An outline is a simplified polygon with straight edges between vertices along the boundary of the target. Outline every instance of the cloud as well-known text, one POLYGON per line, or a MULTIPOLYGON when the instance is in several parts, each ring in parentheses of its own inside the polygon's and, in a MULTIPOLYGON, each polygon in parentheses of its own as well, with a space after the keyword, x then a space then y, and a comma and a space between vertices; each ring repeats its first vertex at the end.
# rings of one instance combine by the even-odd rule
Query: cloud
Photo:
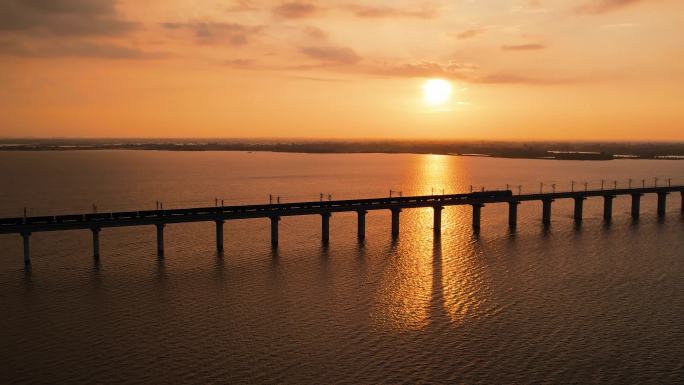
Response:
POLYGON ((608 29, 622 29, 635 28, 639 26, 639 24, 637 23, 618 23, 614 24, 605 24, 601 25, 601 28, 608 29))
POLYGON ((29 58, 77 57, 86 58, 115 59, 127 59, 131 60, 150 59, 160 58, 169 56, 168 54, 159 52, 148 52, 140 50, 136 48, 113 44, 85 42, 58 43, 31 45, 27 45, 13 41, 0 41, 0 55, 24 57, 29 58))
POLYGON ((362 18, 408 18, 431 19, 436 18, 438 15, 436 9, 430 6, 423 6, 417 9, 405 9, 392 7, 378 6, 373 6, 354 4, 349 4, 343 7, 345 8, 356 16, 362 18))
MULTIPOLYGON (((355 52, 348 48, 334 47, 308 47, 300 50, 306 55, 322 62, 314 64, 269 65, 258 63, 248 59, 235 59, 222 62, 223 66, 252 71, 274 71, 283 73, 292 72, 304 73, 314 71, 318 74, 324 71, 332 73, 352 75, 363 75, 384 78, 438 78, 472 84, 549 86, 554 85, 566 85, 600 81, 604 81, 613 75, 594 73, 590 75, 564 76, 560 74, 534 74, 511 72, 488 72, 472 64, 455 61, 423 61, 411 63, 404 63, 388 61, 372 61, 359 57, 355 52)), ((296 76, 306 78, 311 76, 296 76)))
POLYGON ((456 33, 453 34, 454 37, 461 40, 473 38, 482 34, 486 31, 485 30, 481 28, 476 28, 474 29, 469 29, 456 33))
POLYGON ((588 79, 563 77, 553 77, 533 76, 509 73, 496 73, 492 74, 487 74, 475 79, 471 79, 471 82, 485 84, 517 84, 540 85, 550 85, 573 84, 585 81, 588 79))
POLYGON ((467 83, 480 84, 502 84, 555 85, 572 84, 592 79, 578 77, 574 78, 555 76, 542 76, 512 73, 488 73, 472 64, 453 61, 442 62, 430 61, 423 61, 416 63, 375 63, 368 65, 360 65, 350 68, 338 67, 333 70, 354 73, 364 73, 369 75, 393 78, 440 78, 467 83))
POLYGON ((328 33, 323 30, 319 28, 312 26, 305 26, 302 28, 302 32, 308 37, 312 39, 319 40, 324 40, 328 38, 328 33))
POLYGON ((238 68, 244 68, 248 69, 257 67, 254 61, 250 59, 233 59, 231 60, 227 60, 222 63, 224 65, 229 67, 238 68))
POLYGON ((531 44, 509 45, 505 45, 501 46, 501 49, 507 51, 528 51, 543 50, 547 48, 547 46, 543 44, 535 43, 531 44))
POLYGON ((515 6, 513 10, 517 12, 526 13, 545 13, 549 11, 544 8, 542 2, 539 0, 527 0, 522 3, 515 6))
POLYGON ((381 76, 396 77, 425 78, 435 77, 440 78, 458 79, 460 80, 472 77, 476 67, 470 64, 462 63, 454 61, 443 63, 432 61, 423 61, 415 63, 405 63, 401 64, 387 63, 383 63, 377 64, 367 69, 368 73, 381 76))
POLYGON ((433 6, 426 5, 416 8, 403 8, 387 6, 376 6, 354 3, 350 3, 338 5, 321 6, 313 2, 305 1, 293 1, 289 2, 284 2, 272 9, 272 12, 275 16, 286 19, 300 19, 313 17, 329 11, 336 11, 347 12, 358 18, 369 19, 395 18, 435 19, 438 15, 437 9, 433 6))
POLYGON ((7 32, 26 35, 93 36, 109 36, 123 34, 137 27, 137 24, 123 19, 116 10, 116 0, 1 0, 0 5, 0 33, 7 32))
POLYGON ((273 9, 273 14, 280 17, 288 19, 297 19, 309 17, 317 14, 321 9, 314 4, 306 2, 287 2, 278 6, 273 9))
POLYGON ((253 1, 249 0, 237 0, 232 3, 234 4, 227 8, 228 13, 229 12, 246 12, 255 11, 259 9, 259 8, 254 5, 253 1))
POLYGON ((197 40, 203 43, 224 42, 237 46, 247 44, 250 38, 261 31, 261 27, 257 26, 248 26, 236 23, 210 22, 167 22, 161 24, 164 29, 171 30, 184 30, 192 32, 197 40))
POLYGON ((310 46, 301 48, 301 52, 308 57, 327 63, 338 64, 353 64, 358 62, 361 58, 357 55, 355 51, 350 48, 335 46, 310 46))
POLYGON ((631 5, 641 2, 643 0, 592 0, 574 8, 574 12, 578 14, 586 14, 590 15, 595 14, 601 14, 611 12, 625 7, 631 5))

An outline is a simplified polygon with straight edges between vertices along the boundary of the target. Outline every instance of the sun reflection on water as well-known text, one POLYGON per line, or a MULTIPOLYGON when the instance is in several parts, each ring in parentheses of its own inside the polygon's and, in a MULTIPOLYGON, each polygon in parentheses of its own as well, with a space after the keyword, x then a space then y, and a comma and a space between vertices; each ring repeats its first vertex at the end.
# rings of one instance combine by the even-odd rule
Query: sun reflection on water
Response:
POLYGON ((394 249, 390 254, 390 259, 383 274, 379 288, 376 294, 372 317, 375 324, 380 328, 397 331, 420 330, 426 326, 429 315, 429 306, 431 295, 431 260, 428 253, 414 252, 424 249, 422 244, 417 249, 407 253, 406 250, 394 249))
MULTIPOLYGON (((376 327, 398 332, 426 329, 432 324, 442 325, 446 322, 452 325, 460 324, 477 312, 484 300, 483 295, 487 289, 486 275, 480 262, 482 254, 477 239, 473 237, 470 227, 470 218, 466 207, 452 207, 442 211, 442 237, 436 237, 433 233, 433 208, 405 210, 402 214, 401 234, 399 240, 392 244, 388 260, 383 271, 371 316, 376 327)), ((452 157, 437 155, 421 156, 420 171, 416 176, 420 182, 412 184, 421 186, 419 193, 429 194, 438 189, 453 187, 459 175, 452 157)))

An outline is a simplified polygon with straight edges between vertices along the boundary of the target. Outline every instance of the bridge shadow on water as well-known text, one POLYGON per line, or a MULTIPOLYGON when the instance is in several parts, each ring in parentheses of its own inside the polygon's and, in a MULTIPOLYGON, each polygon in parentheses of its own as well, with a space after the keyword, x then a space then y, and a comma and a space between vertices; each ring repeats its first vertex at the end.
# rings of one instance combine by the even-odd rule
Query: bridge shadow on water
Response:
POLYGON ((441 237, 435 237, 433 242, 432 255, 432 285, 429 315, 430 325, 437 325, 441 327, 450 323, 451 322, 451 318, 446 310, 445 293, 443 282, 443 267, 442 242, 441 237))

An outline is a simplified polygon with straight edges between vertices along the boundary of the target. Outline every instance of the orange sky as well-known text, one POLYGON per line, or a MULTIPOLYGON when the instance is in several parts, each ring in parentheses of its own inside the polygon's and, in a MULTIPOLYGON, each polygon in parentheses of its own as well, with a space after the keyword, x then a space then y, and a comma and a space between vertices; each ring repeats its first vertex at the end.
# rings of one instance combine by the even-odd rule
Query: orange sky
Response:
POLYGON ((99 0, 3 0, 0 4, 0 137, 242 137, 515 139, 684 140, 684 2, 680 0, 564 0, 337 1, 99 0), (438 105, 426 104, 420 89, 428 78, 449 79, 454 87, 450 100, 438 105))

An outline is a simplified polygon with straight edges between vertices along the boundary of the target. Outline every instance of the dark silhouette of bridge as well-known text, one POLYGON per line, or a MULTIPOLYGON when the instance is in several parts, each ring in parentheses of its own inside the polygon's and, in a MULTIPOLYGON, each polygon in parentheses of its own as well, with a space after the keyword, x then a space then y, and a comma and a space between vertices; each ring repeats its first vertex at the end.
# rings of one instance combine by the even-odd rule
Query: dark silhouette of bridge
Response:
POLYGON ((584 200, 591 197, 602 197, 604 201, 603 219, 609 222, 613 214, 613 199, 620 195, 631 195, 631 214, 634 219, 639 218, 641 197, 645 194, 657 194, 657 213, 661 218, 666 213, 666 197, 671 193, 680 192, 682 197, 682 209, 684 213, 684 186, 659 187, 561 192, 514 195, 511 190, 478 192, 465 194, 436 195, 349 200, 339 200, 259 205, 224 206, 166 210, 136 211, 11 218, 0 219, 0 234, 20 234, 23 239, 24 263, 30 265, 30 237, 32 233, 39 232, 86 229, 92 231, 94 259, 100 257, 99 235, 102 228, 153 225, 157 228, 157 252, 160 257, 164 255, 164 227, 169 224, 192 222, 216 222, 216 244, 219 251, 223 250, 223 225, 226 220, 257 218, 268 218, 271 222, 271 245, 277 248, 279 237, 279 220, 285 216, 320 215, 322 220, 321 230, 323 243, 329 242, 330 220, 333 213, 344 212, 356 212, 358 220, 357 234, 360 240, 365 239, 365 217, 369 210, 391 210, 391 232, 393 239, 399 236, 400 213, 405 209, 432 207, 434 211, 434 231, 436 236, 441 235, 441 213, 445 206, 468 205, 472 206, 472 226, 475 232, 479 232, 481 220, 481 210, 486 204, 499 203, 509 203, 509 224, 512 229, 517 225, 518 204, 527 201, 540 201, 542 205, 542 224, 547 225, 551 224, 552 203, 559 199, 574 199, 574 221, 581 224, 584 200))

